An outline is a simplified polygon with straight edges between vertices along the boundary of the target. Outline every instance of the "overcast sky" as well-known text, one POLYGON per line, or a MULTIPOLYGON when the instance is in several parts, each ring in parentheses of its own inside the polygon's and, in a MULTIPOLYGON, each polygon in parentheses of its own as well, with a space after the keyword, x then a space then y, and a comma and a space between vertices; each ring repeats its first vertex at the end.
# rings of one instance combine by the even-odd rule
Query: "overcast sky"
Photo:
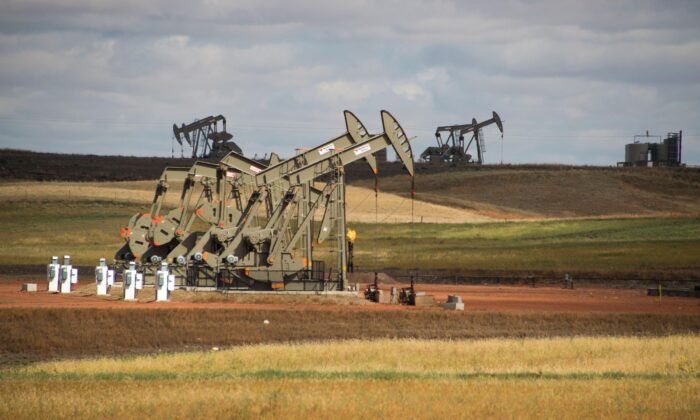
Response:
MULTIPOLYGON (((172 124, 223 113, 236 142, 250 155, 275 151, 288 157, 296 147, 311 147, 344 131, 343 109, 352 110, 373 132, 381 127, 379 110, 390 110, 414 140, 415 155, 433 143, 435 126, 488 119, 494 109, 504 119, 503 162, 540 162, 609 165, 624 159, 624 144, 648 130, 653 134, 684 130, 684 162, 700 165, 700 1, 427 1, 278 1, 130 1, 0 0, 0 147, 59 152, 171 156, 172 124)), ((486 130, 486 162, 501 161, 501 139, 494 127, 486 130)))

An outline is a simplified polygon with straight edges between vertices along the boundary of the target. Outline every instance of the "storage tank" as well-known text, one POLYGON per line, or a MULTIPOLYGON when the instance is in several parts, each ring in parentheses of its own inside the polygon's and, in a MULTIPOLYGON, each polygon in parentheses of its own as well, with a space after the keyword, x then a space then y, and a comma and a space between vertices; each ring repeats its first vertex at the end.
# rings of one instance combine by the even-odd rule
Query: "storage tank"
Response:
POLYGON ((628 166, 645 166, 648 159, 647 159, 649 147, 648 143, 633 143, 625 145, 625 161, 628 166))
POLYGON ((658 161, 660 160, 660 156, 665 156, 666 154, 663 144, 653 143, 648 143, 648 161, 652 161, 652 166, 658 166, 658 161))
POLYGON ((679 136, 677 133, 669 133, 667 137, 663 142, 663 149, 665 149, 666 155, 663 159, 658 159, 665 161, 667 165, 672 166, 676 166, 680 164, 680 150, 679 143, 680 145, 679 136))

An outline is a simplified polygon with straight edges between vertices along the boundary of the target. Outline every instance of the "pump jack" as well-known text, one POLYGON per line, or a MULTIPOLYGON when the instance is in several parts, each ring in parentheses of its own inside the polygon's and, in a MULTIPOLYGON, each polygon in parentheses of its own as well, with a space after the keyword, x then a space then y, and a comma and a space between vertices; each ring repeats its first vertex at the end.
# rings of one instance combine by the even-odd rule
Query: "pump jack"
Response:
MULTIPOLYGON (((239 183, 251 179, 250 175, 263 170, 264 166, 258 162, 232 152, 230 156, 226 156, 219 164, 198 161, 190 168, 166 168, 160 177, 149 213, 138 213, 131 218, 128 225, 122 228, 121 235, 125 242, 115 256, 115 266, 123 269, 127 267, 130 261, 138 261, 148 279, 149 275, 155 273, 159 263, 183 242, 190 241, 199 234, 191 229, 196 220, 209 225, 217 223, 221 220, 240 217, 242 192, 238 187, 239 183), (173 182, 183 182, 178 206, 165 214, 161 214, 167 191, 173 182), (202 187, 199 199, 192 206, 192 196, 197 184, 202 187), (227 194, 225 183, 233 186, 227 194)), ((181 284, 187 273, 174 267, 173 271, 181 284)), ((274 164, 280 161, 274 152, 269 161, 274 164)))
MULTIPOLYGON (((158 252, 158 257, 170 263, 175 272, 186 273, 187 283, 192 285, 209 284, 213 280, 217 286, 272 290, 344 290, 347 286, 347 242, 345 220, 344 166, 358 160, 365 160, 373 172, 377 173, 375 153, 391 146, 409 174, 413 176, 413 154, 405 132, 389 112, 381 111, 383 133, 370 135, 358 118, 349 111, 345 111, 346 133, 283 162, 273 160, 267 168, 232 152, 210 170, 206 177, 210 192, 208 229, 204 231, 183 230, 177 238, 173 237, 165 254, 158 252), (325 278, 322 262, 313 261, 313 244, 319 244, 331 236, 336 238, 337 276, 325 278), (314 215, 322 206, 325 210, 318 229, 314 234, 314 215), (244 204, 242 189, 251 189, 244 204)), ((151 238, 151 248, 156 247, 150 227, 143 228, 145 238, 151 238)), ((126 257, 123 247, 116 257, 126 257)), ((203 212, 194 211, 201 218, 203 212)))
POLYGON ((183 124, 179 127, 173 123, 173 136, 180 146, 184 146, 185 141, 192 149, 192 158, 199 159, 218 160, 230 151, 232 151, 242 154, 240 147, 232 141, 233 135, 226 131, 226 118, 222 115, 210 116, 195 121, 189 124, 183 124), (222 126, 221 131, 219 127, 220 122, 222 126))
POLYGON ((436 129, 435 135, 438 145, 437 147, 427 147, 420 157, 423 162, 445 162, 454 163, 461 162, 477 164, 481 164, 484 162, 483 155, 484 151, 483 136, 481 130, 488 125, 495 123, 503 135, 503 126, 502 121, 497 113, 493 111, 491 119, 479 123, 474 117, 471 124, 441 126, 436 129), (472 160, 472 155, 468 153, 470 147, 473 141, 477 150, 476 160, 472 160), (465 139, 464 134, 473 133, 471 138, 465 147, 465 139), (443 141, 441 133, 449 133, 447 139, 443 141))
MULTIPOLYGON (((370 136, 357 118, 346 118, 347 131, 356 143, 328 155, 313 163, 307 163, 284 174, 279 178, 290 185, 284 197, 265 224, 253 225, 248 217, 242 217, 236 228, 224 229, 212 228, 216 245, 215 252, 209 253, 201 262, 216 270, 249 282, 250 287, 292 290, 309 287, 315 290, 331 288, 342 290, 346 288, 347 257, 346 246, 344 165, 372 156, 378 151, 392 147, 409 174, 413 176, 413 156, 407 136, 397 121, 386 111, 381 111, 383 133, 370 136), (312 211, 305 212, 303 216, 294 217, 295 212, 289 210, 309 201, 303 194, 304 186, 321 177, 330 175, 330 179, 322 194, 326 209, 324 219, 328 221, 326 226, 322 225, 316 241, 322 240, 329 224, 336 227, 338 275, 336 281, 327 283, 322 279, 308 279, 308 273, 311 254, 308 248, 306 259, 299 259, 295 252, 301 231, 311 229, 312 211)), ((273 170, 268 170, 256 175, 259 196, 249 202, 247 211, 254 211, 267 190, 265 181, 273 170)), ((319 207, 314 201, 311 211, 319 207)))

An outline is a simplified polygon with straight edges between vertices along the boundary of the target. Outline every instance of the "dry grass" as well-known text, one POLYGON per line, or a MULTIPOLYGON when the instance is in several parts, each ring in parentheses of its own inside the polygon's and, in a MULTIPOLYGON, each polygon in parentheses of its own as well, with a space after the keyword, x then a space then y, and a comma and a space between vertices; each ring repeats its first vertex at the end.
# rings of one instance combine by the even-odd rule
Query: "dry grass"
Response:
POLYGON ((144 417, 163 418, 394 418, 558 418, 569 419, 592 418, 636 419, 643 418, 697 418, 700 390, 697 379, 600 379, 578 380, 525 379, 521 380, 481 379, 467 381, 406 379, 402 380, 330 380, 285 378, 277 380, 244 378, 232 380, 119 380, 101 381, 63 380, 8 380, 0 382, 0 417, 22 419, 44 418, 48 415, 53 418, 140 418, 144 417))
MULTIPOLYGON (((133 204, 133 212, 147 211, 153 198, 156 181, 126 181, 124 182, 88 182, 84 183, 68 182, 14 182, 0 184, 0 199, 7 201, 35 202, 58 201, 94 201, 112 203, 133 204)), ((417 200, 414 204, 414 218, 419 221, 422 217, 425 222, 438 223, 476 223, 493 221, 493 219, 468 210, 450 207, 417 200)), ((346 192, 347 210, 347 219, 352 222, 375 222, 375 202, 373 189, 348 186, 346 192)), ((411 222, 411 205, 410 200, 391 193, 380 193, 378 201, 378 219, 384 223, 411 222)), ((166 197, 166 205, 172 207, 178 204, 180 184, 173 182, 166 197)), ((320 211, 316 218, 321 217, 320 211)))
POLYGON ((163 307, 154 310, 150 303, 148 309, 0 309, 0 363, 15 363, 41 359, 108 354, 131 354, 167 350, 181 351, 195 348, 275 342, 293 342, 313 340, 367 338, 401 338, 446 339, 504 337, 537 337, 595 335, 631 335, 660 336, 700 332, 700 320, 696 316, 645 314, 577 314, 569 313, 541 314, 483 313, 477 312, 455 313, 431 311, 366 311, 290 309, 284 310, 250 309, 170 309, 163 307), (262 324, 265 319, 270 321, 269 325, 262 324))
MULTIPOLYGON (((68 201, 72 200, 79 201, 102 201, 120 203, 135 203, 148 206, 153 198, 156 185, 156 181, 95 182, 25 182, 13 182, 0 184, 0 199, 7 201, 25 201, 29 202, 44 201, 68 201)), ((176 205, 181 187, 178 183, 173 183, 167 196, 169 205, 176 205)))
POLYGON ((567 339, 454 341, 392 340, 246 346, 225 351, 47 363, 0 371, 0 416, 17 418, 58 417, 109 417, 157 416, 170 418, 193 417, 284 417, 288 418, 329 417, 357 418, 361 417, 418 418, 430 417, 607 418, 671 417, 696 418, 700 405, 700 339, 696 336, 675 336, 663 338, 582 338, 567 339))
MULTIPOLYGON (((417 173, 415 180, 418 199, 443 205, 471 210, 483 215, 500 219, 545 218, 560 217, 639 216, 700 215, 700 171, 689 169, 642 168, 638 169, 594 168, 565 168, 558 170, 543 168, 506 168, 490 167, 435 173, 417 173)), ((397 175, 381 179, 379 184, 382 191, 408 196, 410 189, 406 176, 397 175)), ((373 185, 373 180, 358 180, 352 184, 368 188, 373 185)))
POLYGON ((700 373, 700 337, 695 334, 663 337, 581 337, 563 338, 456 340, 452 341, 407 339, 366 341, 360 340, 338 341, 297 344, 271 344, 242 346, 219 352, 204 352, 150 355, 133 358, 101 358, 89 360, 46 362, 12 370, 22 376, 45 374, 59 377, 67 375, 119 375, 130 376, 167 374, 174 379, 187 379, 197 375, 213 377, 220 376, 245 376, 249 372, 273 370, 285 373, 304 371, 322 373, 424 373, 452 375, 465 374, 517 374, 538 373, 554 375, 636 373, 671 375, 700 373))
MULTIPOLYGON (((348 186, 346 190, 347 210, 347 222, 375 223, 375 219, 381 223, 406 223, 411 222, 411 199, 399 195, 385 192, 378 194, 375 213, 375 195, 372 189, 353 186, 348 186)), ((418 221, 422 220, 426 223, 481 223, 497 221, 493 218, 473 211, 424 201, 415 200, 413 211, 413 220, 418 221)))

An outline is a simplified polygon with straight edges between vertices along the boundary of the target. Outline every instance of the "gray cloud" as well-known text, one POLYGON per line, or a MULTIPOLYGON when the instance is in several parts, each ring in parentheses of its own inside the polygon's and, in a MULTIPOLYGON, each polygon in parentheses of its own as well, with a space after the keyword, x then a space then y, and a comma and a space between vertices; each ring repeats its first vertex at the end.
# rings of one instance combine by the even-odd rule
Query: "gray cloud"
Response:
MULTIPOLYGON (((342 109, 353 109, 370 128, 379 129, 379 109, 390 109, 416 138, 415 151, 433 143, 432 133, 437 125, 487 118, 494 109, 505 119, 504 160, 510 162, 547 162, 613 164, 623 157, 623 144, 646 129, 659 133, 684 129, 684 153, 688 163, 700 164, 700 5, 695 1, 621 1, 559 2, 533 1, 473 2, 445 1, 362 1, 337 4, 322 1, 260 2, 252 1, 148 1, 4 1, 0 8, 0 147, 28 148, 37 150, 148 155, 170 155, 170 125, 217 113, 225 114, 238 141, 249 154, 276 151, 289 155, 295 147, 313 145, 343 130, 342 109)), ((487 161, 500 161, 500 138, 494 130, 487 130, 487 161)))

